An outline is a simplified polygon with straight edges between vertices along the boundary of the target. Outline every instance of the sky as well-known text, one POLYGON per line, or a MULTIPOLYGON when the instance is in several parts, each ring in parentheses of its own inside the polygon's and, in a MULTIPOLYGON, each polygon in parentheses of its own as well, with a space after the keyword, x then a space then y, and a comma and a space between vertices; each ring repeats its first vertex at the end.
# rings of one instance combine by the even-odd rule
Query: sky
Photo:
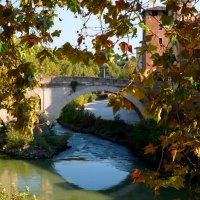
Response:
MULTIPOLYGON (((51 31, 57 30, 61 30, 62 31, 60 37, 54 37, 54 39, 53 43, 47 45, 53 48, 55 47, 59 47, 68 42, 75 46, 77 45, 77 41, 78 35, 77 31, 81 29, 83 24, 83 22, 80 18, 80 17, 75 18, 74 14, 66 9, 59 9, 58 12, 58 18, 55 19, 53 28, 51 31), (63 20, 61 22, 59 18, 63 20)), ((138 30, 138 37, 134 38, 131 42, 134 48, 140 45, 139 44, 139 43, 142 39, 142 30, 138 30)), ((91 19, 93 20, 90 20, 88 25, 94 27, 94 26, 98 26, 98 20, 94 18, 91 19)), ((89 37, 85 42, 88 47, 88 50, 91 50, 92 46, 89 37)), ((151 0, 143 0, 141 1, 146 4, 144 5, 152 8, 153 4, 148 2, 151 0)), ((162 5, 160 1, 161 0, 156 0, 155 6, 159 6, 162 5)), ((200 10, 200 2, 197 5, 197 9, 200 10)), ((0 2, 4 4, 6 0, 0 0, 0 2)), ((14 2, 19 2, 19 0, 18 0, 14 2)))
MULTIPOLYGON (((77 31, 81 29, 83 23, 79 17, 77 18, 74 17, 74 14, 69 11, 65 9, 60 9, 58 15, 59 13, 59 18, 61 18, 63 20, 61 21, 57 19, 55 21, 54 29, 57 29, 62 30, 61 34, 59 38, 54 38, 54 42, 49 45, 54 48, 55 47, 59 47, 63 45, 64 43, 69 42, 73 45, 75 46, 77 45, 77 41, 78 35, 77 31)), ((138 30, 138 37, 131 41, 134 48, 140 45, 139 44, 139 43, 142 39, 142 31, 140 30, 138 30)), ((94 19, 89 22, 89 26, 94 26, 98 24, 97 19, 94 19)), ((92 47, 90 39, 86 40, 86 45, 87 45, 89 50, 91 50, 92 47)), ((152 7, 154 5, 151 3, 147 3, 148 2, 150 2, 147 0, 143 0, 143 2, 146 2, 148 7, 152 7)), ((161 6, 160 0, 157 0, 155 6, 161 6)), ((197 4, 197 9, 200 10, 200 3, 197 4)))
MULTIPOLYGON (((62 30, 61 34, 59 38, 54 38, 54 42, 51 45, 51 47, 59 47, 63 45, 64 43, 68 41, 69 42, 73 45, 77 45, 77 41, 78 35, 77 30, 80 30, 82 27, 83 22, 78 18, 75 18, 73 13, 65 9, 60 9, 59 12, 59 18, 61 18, 63 20, 61 21, 57 19, 55 21, 54 29, 58 29, 62 30)), ((139 31, 138 36, 138 38, 135 38, 133 42, 137 45, 138 45, 141 40, 142 32, 143 31, 139 31)), ((98 25, 97 19, 93 19, 93 20, 89 22, 89 26, 94 26, 98 25)), ((89 48, 90 50, 91 46, 89 40, 85 42, 89 48)), ((161 1, 157 1, 156 5, 163 5, 159 2, 161 1)), ((150 5, 151 8, 152 6, 152 4, 148 4, 150 5)))

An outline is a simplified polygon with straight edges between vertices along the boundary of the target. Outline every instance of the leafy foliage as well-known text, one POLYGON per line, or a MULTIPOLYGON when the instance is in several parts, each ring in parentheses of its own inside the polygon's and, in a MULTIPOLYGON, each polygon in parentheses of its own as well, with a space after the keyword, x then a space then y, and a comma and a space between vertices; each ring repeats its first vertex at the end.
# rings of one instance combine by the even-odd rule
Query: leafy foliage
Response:
POLYGON ((69 125, 74 124, 81 127, 86 127, 90 126, 94 123, 95 119, 95 118, 94 114, 87 112, 89 111, 84 111, 84 107, 82 106, 81 106, 75 102, 70 102, 72 103, 67 104, 62 110, 59 118, 67 124, 69 125))
POLYGON ((27 134, 24 132, 15 131, 11 126, 8 130, 6 140, 6 146, 3 148, 10 149, 18 149, 22 148, 28 143, 33 140, 33 139, 32 135, 28 134, 27 134))
POLYGON ((151 119, 149 120, 143 120, 134 126, 134 128, 130 129, 126 134, 127 136, 132 142, 129 143, 134 146, 131 147, 140 155, 143 155, 144 153, 144 148, 149 144, 154 145, 159 144, 159 137, 162 135, 163 131, 163 127, 159 127, 156 121, 151 119))
POLYGON ((37 147, 38 148, 47 149, 45 150, 55 149, 60 146, 62 146, 67 142, 68 136, 66 135, 60 136, 48 134, 43 134, 41 135, 35 136, 33 140, 30 143, 31 148, 37 147))
POLYGON ((78 104, 82 106, 83 105, 90 102, 95 101, 97 99, 97 95, 96 94, 88 93, 89 94, 85 94, 78 97, 73 100, 73 102, 75 102, 78 106, 78 104))
POLYGON ((11 194, 8 193, 5 188, 1 185, 0 186, 0 199, 3 200, 37 200, 36 196, 34 195, 30 195, 29 193, 29 189, 27 186, 24 192, 22 192, 18 193, 15 185, 12 185, 12 187, 11 194))
MULTIPOLYGON (((53 36, 58 37, 61 31, 57 30, 51 33, 50 29, 53 25, 53 21, 56 16, 56 7, 66 7, 73 12, 79 14, 84 22, 79 34, 77 41, 77 47, 73 47, 70 43, 66 43, 62 47, 54 49, 52 53, 60 59, 66 57, 73 64, 77 63, 88 65, 90 61, 99 66, 111 62, 120 55, 113 53, 116 45, 121 51, 122 59, 127 60, 130 58, 135 59, 133 52, 134 47, 131 41, 137 34, 137 24, 145 31, 153 34, 158 38, 149 28, 145 23, 142 17, 144 9, 142 2, 138 0, 132 1, 119 0, 115 1, 59 0, 50 1, 48 0, 36 1, 31 0, 15 1, 8 0, 0 5, 0 86, 0 108, 5 108, 14 119, 14 123, 13 128, 17 131, 27 134, 32 134, 32 126, 37 117, 39 108, 37 99, 26 95, 28 90, 38 85, 35 76, 35 67, 24 55, 29 53, 35 45, 47 43, 53 41, 53 36), (87 24, 94 14, 98 17, 100 25, 95 34, 91 35, 94 52, 89 52, 85 46, 84 41, 88 35, 88 28, 87 24)), ((146 182, 158 195, 160 187, 165 187, 172 186, 176 188, 182 187, 186 176, 190 178, 199 174, 199 156, 200 141, 199 134, 200 120, 199 96, 200 74, 199 59, 196 55, 196 49, 199 49, 200 43, 200 34, 199 21, 195 4, 188 6, 189 1, 182 1, 166 0, 162 0, 168 11, 169 15, 163 15, 160 24, 165 30, 165 35, 169 40, 169 44, 163 47, 163 53, 157 53, 157 47, 151 44, 151 37, 146 38, 143 46, 139 49, 141 54, 150 53, 153 64, 150 70, 147 65, 141 72, 135 69, 131 77, 129 86, 120 92, 127 94, 134 95, 139 101, 146 102, 146 112, 157 121, 160 126, 164 126, 165 130, 159 144, 155 146, 148 146, 146 153, 161 152, 161 159, 157 171, 146 175, 141 174, 146 182), (157 81, 158 73, 160 82, 158 88, 157 81), (162 177, 163 171, 168 177, 162 177)), ((111 100, 115 111, 121 106, 131 108, 129 103, 118 94, 117 101, 111 100)), ((38 54, 39 63, 43 62, 46 57, 52 57, 47 49, 43 49, 38 54)), ((139 178, 141 173, 135 173, 139 176, 132 176, 139 178)), ((155 4, 156 0, 151 1, 155 4)))

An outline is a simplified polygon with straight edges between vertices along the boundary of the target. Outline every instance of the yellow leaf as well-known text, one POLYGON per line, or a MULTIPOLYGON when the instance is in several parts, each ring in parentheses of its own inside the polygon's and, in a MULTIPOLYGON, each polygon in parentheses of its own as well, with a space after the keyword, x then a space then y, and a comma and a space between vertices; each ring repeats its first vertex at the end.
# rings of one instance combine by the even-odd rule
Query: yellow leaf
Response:
POLYGON ((198 155, 196 156, 200 158, 200 147, 196 147, 195 150, 195 154, 198 155))
POLYGON ((157 111, 157 115, 156 113, 155 119, 158 123, 161 119, 162 108, 158 108, 157 111))
POLYGON ((43 5, 44 4, 40 1, 34 4, 36 5, 34 6, 39 7, 43 5))
POLYGON ((177 149, 172 149, 171 152, 173 162, 174 161, 176 157, 177 151, 177 149))
POLYGON ((132 90, 133 95, 136 100, 139 101, 145 98, 146 98, 145 91, 140 88, 136 88, 132 90))
POLYGON ((106 62, 106 58, 104 53, 103 52, 99 52, 95 57, 93 62, 95 62, 93 63, 99 66, 101 66, 106 62))

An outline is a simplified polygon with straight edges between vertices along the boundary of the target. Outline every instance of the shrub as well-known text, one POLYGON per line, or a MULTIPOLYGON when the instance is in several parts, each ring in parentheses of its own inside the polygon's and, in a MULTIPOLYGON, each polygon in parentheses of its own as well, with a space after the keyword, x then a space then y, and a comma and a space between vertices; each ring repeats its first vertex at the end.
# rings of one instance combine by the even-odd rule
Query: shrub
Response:
POLYGON ((86 127, 91 126, 93 125, 95 121, 95 115, 89 112, 84 110, 84 107, 74 102, 72 102, 68 104, 62 109, 61 114, 59 118, 66 123, 69 124, 74 125, 72 124, 79 125, 79 127, 88 128, 86 127))
POLYGON ((96 118, 94 114, 84 110, 85 111, 81 112, 82 115, 80 121, 79 119, 79 123, 78 126, 82 128, 87 128, 91 127, 95 124, 96 118))
POLYGON ((143 154, 143 148, 149 144, 150 143, 154 144, 154 145, 158 144, 159 140, 159 138, 163 133, 163 128, 158 126, 156 121, 152 119, 147 119, 149 120, 142 120, 138 123, 130 128, 130 126, 126 134, 126 136, 130 144, 130 146, 134 148, 139 154, 143 154))
POLYGON ((7 134, 6 141, 6 148, 11 149, 18 149, 23 147, 27 144, 32 140, 33 140, 32 136, 30 134, 26 134, 26 132, 15 131, 12 127, 9 127, 7 134))
POLYGON ((5 188, 1 185, 0 186, 0 200, 36 200, 38 199, 34 196, 36 195, 30 195, 29 193, 29 189, 27 186, 24 192, 17 192, 16 186, 14 185, 12 185, 11 194, 8 193, 5 188))
POLYGON ((110 137, 117 139, 125 139, 126 133, 125 135, 126 126, 127 126, 123 120, 106 120, 99 118, 97 118, 95 124, 95 129, 97 132, 97 133, 105 136, 110 137))
POLYGON ((59 135, 42 135, 38 136, 35 136, 33 141, 29 144, 33 147, 35 146, 37 147, 41 147, 43 149, 47 149, 47 150, 51 148, 53 148, 57 146, 61 146, 66 143, 69 136, 65 135, 57 136, 59 135))

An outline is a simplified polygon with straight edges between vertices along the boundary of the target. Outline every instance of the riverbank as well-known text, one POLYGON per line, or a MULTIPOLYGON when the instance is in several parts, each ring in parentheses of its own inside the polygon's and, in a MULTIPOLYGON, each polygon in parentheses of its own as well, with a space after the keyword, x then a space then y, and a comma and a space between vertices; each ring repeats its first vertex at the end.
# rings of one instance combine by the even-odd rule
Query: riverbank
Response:
POLYGON ((24 146, 20 147, 16 146, 9 147, 5 145, 7 141, 4 141, 4 145, 2 144, 0 149, 0 153, 8 155, 10 157, 17 159, 47 159, 51 158, 61 152, 65 150, 70 148, 71 147, 67 145, 67 141, 69 136, 67 134, 63 135, 47 134, 42 134, 44 135, 40 135, 34 136, 33 140, 24 146))

